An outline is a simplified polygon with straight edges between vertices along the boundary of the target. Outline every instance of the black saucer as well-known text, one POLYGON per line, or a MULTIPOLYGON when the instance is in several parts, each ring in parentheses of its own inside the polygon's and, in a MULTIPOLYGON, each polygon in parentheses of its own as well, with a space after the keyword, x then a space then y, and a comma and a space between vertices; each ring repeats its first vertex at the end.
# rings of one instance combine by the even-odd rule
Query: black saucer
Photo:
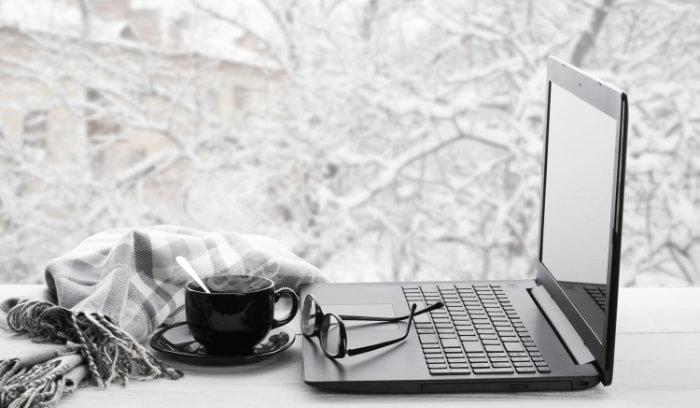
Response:
POLYGON ((150 341, 150 346, 157 351, 190 363, 213 365, 231 365, 246 364, 264 359, 280 352, 288 348, 294 343, 296 335, 294 331, 286 326, 274 329, 258 344, 244 352, 236 354, 208 354, 206 348, 193 338, 185 321, 162 328, 154 334, 150 341))

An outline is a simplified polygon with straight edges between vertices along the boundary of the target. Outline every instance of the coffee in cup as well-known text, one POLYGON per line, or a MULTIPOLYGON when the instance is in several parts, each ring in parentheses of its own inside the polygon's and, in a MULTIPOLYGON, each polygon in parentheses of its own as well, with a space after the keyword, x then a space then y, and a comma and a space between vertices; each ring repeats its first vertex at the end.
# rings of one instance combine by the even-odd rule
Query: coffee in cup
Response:
POLYGON ((219 275, 206 278, 202 281, 212 293, 206 293, 194 280, 186 285, 185 299, 187 324, 194 338, 205 347, 209 354, 240 354, 248 352, 266 336, 270 330, 288 324, 297 313, 299 301, 294 291, 288 287, 275 290, 273 281, 263 277, 248 275, 219 275), (293 301, 288 315, 279 320, 274 318, 275 303, 285 294, 293 301))

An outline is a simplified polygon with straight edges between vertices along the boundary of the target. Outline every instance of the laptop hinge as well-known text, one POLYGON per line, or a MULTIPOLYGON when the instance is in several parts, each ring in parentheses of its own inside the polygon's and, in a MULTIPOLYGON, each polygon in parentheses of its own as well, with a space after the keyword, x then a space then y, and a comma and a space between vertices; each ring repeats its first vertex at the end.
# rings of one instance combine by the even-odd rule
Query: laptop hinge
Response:
POLYGON ((595 359, 578 334, 573 326, 566 317, 543 286, 537 286, 529 291, 531 295, 550 323, 576 363, 580 365, 589 363, 594 361, 595 359))

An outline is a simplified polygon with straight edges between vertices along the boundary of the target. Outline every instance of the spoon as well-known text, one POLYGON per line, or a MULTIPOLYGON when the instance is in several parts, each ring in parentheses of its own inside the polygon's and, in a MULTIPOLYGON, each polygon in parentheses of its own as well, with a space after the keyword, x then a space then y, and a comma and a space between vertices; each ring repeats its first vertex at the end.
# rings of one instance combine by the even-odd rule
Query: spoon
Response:
POLYGON ((212 293, 205 285, 198 275, 194 270, 189 262, 185 258, 181 256, 177 256, 175 259, 176 261, 191 277, 206 293, 212 293))

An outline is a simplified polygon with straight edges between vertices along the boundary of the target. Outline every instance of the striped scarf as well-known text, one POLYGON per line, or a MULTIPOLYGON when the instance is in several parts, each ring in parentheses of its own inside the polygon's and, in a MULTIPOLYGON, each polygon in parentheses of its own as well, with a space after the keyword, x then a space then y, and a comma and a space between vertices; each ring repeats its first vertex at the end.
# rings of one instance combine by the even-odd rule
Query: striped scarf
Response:
POLYGON ((27 335, 35 340, 54 345, 26 355, 0 360, 0 408, 53 407, 66 391, 74 390, 84 379, 99 387, 106 387, 115 380, 125 385, 131 379, 144 380, 162 377, 178 379, 183 373, 159 361, 142 343, 159 327, 184 320, 184 287, 190 278, 173 260, 178 254, 188 259, 202 277, 225 273, 258 275, 270 278, 278 286, 286 286, 298 291, 300 284, 325 280, 319 270, 296 256, 276 241, 262 236, 223 232, 208 233, 174 226, 155 226, 146 228, 112 230, 96 234, 81 243, 72 251, 50 262, 45 273, 50 300, 8 298, 0 306, 0 327, 27 335))

